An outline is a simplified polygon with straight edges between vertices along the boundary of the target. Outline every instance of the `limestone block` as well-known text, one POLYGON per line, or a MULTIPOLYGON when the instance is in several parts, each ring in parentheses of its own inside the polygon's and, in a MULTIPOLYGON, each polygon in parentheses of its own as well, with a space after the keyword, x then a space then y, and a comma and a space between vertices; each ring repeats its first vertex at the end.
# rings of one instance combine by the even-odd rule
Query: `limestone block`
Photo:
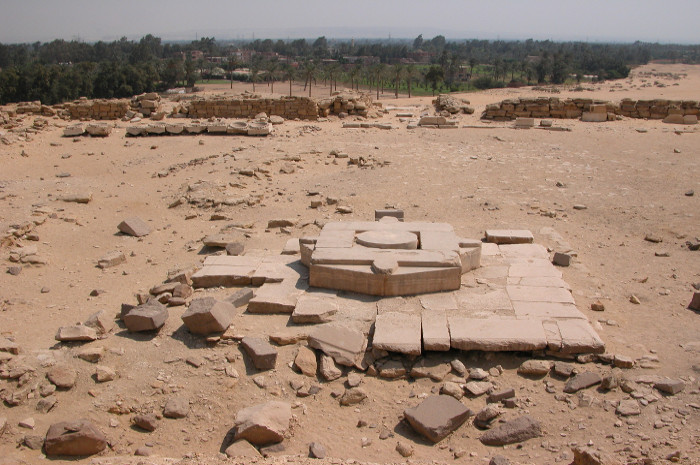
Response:
POLYGON ((452 347, 461 350, 504 351, 527 351, 544 349, 548 344, 541 320, 520 320, 509 318, 499 319, 495 318, 479 319, 456 316, 448 316, 448 322, 452 347))
POLYGON ((386 312, 376 315, 374 337, 372 343, 373 348, 383 350, 413 355, 420 355, 421 351, 421 317, 417 315, 395 312, 386 312))

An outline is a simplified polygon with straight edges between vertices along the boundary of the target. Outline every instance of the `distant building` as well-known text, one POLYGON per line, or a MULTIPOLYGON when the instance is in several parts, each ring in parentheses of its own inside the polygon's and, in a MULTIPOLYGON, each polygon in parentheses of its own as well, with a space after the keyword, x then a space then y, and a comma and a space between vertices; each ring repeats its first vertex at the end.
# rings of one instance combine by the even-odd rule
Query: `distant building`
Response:
POLYGON ((380 63, 380 58, 373 56, 344 56, 343 58, 347 63, 352 64, 360 63, 366 66, 380 63))
POLYGON ((408 58, 412 59, 414 63, 426 64, 430 63, 432 58, 435 54, 431 52, 427 52, 419 49, 420 50, 413 51, 408 53, 408 58))

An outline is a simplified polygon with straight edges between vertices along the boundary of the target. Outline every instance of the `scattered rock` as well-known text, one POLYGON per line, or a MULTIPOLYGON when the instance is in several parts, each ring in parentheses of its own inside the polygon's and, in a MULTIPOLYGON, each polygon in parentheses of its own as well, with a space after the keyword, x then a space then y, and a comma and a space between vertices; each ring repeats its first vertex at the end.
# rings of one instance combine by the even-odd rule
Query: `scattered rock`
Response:
POLYGON ((572 256, 571 255, 567 253, 555 252, 552 262, 555 265, 559 266, 566 267, 570 266, 572 258, 572 256))
POLYGON ((241 345, 251 359, 256 369, 261 370, 265 370, 274 369, 277 361, 277 350, 266 341, 260 338, 252 337, 244 337, 241 342, 241 345))
POLYGON ((592 386, 601 383, 602 379, 600 375, 593 372, 587 371, 582 373, 578 374, 569 380, 566 384, 563 390, 566 393, 574 393, 578 391, 592 386))
POLYGON ((98 260, 97 266, 102 269, 113 267, 126 262, 126 257, 123 252, 117 251, 112 251, 107 254, 98 260))
POLYGON ((488 381, 471 381, 465 384, 464 388, 467 392, 473 396, 477 397, 487 393, 493 388, 493 384, 488 381))
POLYGON ((663 241, 663 239, 662 238, 651 233, 647 233, 645 236, 644 240, 650 242, 655 243, 659 243, 663 241))
POLYGON ((238 256, 243 254, 245 248, 243 243, 238 242, 233 242, 226 244, 225 248, 227 255, 232 256, 238 256))
POLYGON ((150 413, 148 414, 137 415, 132 418, 132 423, 136 426, 142 429, 150 432, 154 431, 157 427, 157 419, 155 414, 150 413))
POLYGON ((168 311, 166 306, 154 299, 152 299, 144 304, 132 308, 122 315, 122 320, 130 332, 138 332, 159 330, 164 324, 168 317, 168 311))
POLYGON ((345 390, 339 401, 341 406, 346 406, 355 405, 360 403, 364 401, 367 397, 366 392, 362 388, 356 387, 345 390))
POLYGON ((458 383, 452 382, 445 382, 441 387, 440 394, 448 395, 453 397, 458 400, 463 397, 464 391, 462 387, 458 383))
POLYGON ((493 420, 500 416, 503 413, 497 404, 487 404, 482 410, 477 413, 474 419, 474 425, 479 428, 484 429, 489 428, 493 420))
POLYGON ((166 403, 163 409, 163 416, 167 418, 178 419, 187 417, 189 413, 189 403, 187 399, 179 397, 171 397, 166 403))
POLYGON ((526 376, 544 376, 548 374, 551 369, 551 362, 544 360, 527 360, 520 365, 517 371, 519 375, 520 374, 526 376))
POLYGON ((501 446, 509 444, 519 443, 542 435, 540 422, 528 415, 524 415, 509 421, 508 421, 497 427, 492 429, 485 433, 479 438, 482 443, 486 445, 497 446, 501 446))
POLYGON ((311 458, 324 459, 326 456, 326 450, 324 446, 320 443, 316 442, 309 443, 309 455, 311 458))
POLYGON ((60 389, 70 389, 75 385, 77 377, 77 373, 75 369, 66 364, 58 364, 49 369, 46 375, 48 380, 60 389))
POLYGON ((404 442, 402 441, 398 441, 396 446, 396 450, 401 456, 406 458, 412 456, 414 453, 414 449, 412 445, 404 442))
POLYGON ((666 394, 670 395, 674 395, 678 393, 683 391, 685 387, 685 382, 679 379, 670 379, 666 378, 659 381, 654 384, 654 388, 666 394))
POLYGON ((44 443, 44 448, 47 456, 89 456, 100 452, 106 448, 107 444, 107 439, 92 423, 87 420, 80 420, 72 422, 63 422, 52 424, 49 428, 44 443))
POLYGON ((620 461, 612 455, 606 452, 598 450, 585 446, 577 446, 573 448, 574 460, 571 465, 623 465, 620 461))
POLYGON ((32 450, 41 450, 44 444, 44 437, 36 435, 27 435, 22 439, 22 443, 27 447, 32 450))
POLYGON ((225 453, 229 458, 241 457, 252 458, 258 458, 262 457, 259 451, 251 444, 245 439, 241 439, 234 442, 226 448, 225 453))
POLYGON ((598 300, 598 301, 591 303, 591 310, 601 312, 605 310, 605 307, 603 303, 598 300))
POLYGON ((91 363, 96 363, 100 361, 104 355, 104 349, 101 347, 87 347, 82 349, 78 352, 77 357, 83 360, 87 361, 91 363))
POLYGON ((239 410, 236 415, 235 422, 236 430, 235 435, 235 439, 246 439, 251 443, 258 446, 262 446, 273 443, 278 443, 282 441, 286 432, 289 428, 289 424, 292 416, 291 411, 291 405, 287 403, 278 401, 272 401, 262 404, 256 405, 239 410))
POLYGON ((415 431, 421 434, 431 441, 435 443, 439 442, 463 424, 472 413, 470 409, 465 406, 459 401, 450 396, 440 395, 436 396, 429 396, 418 406, 404 410, 404 416, 415 431))
POLYGON ((317 367, 316 353, 311 349, 306 346, 300 346, 298 350, 297 354, 294 360, 294 366, 302 373, 307 376, 312 377, 316 377, 317 367))
POLYGON ((638 305, 642 303, 640 302, 639 298, 636 295, 632 295, 629 297, 629 301, 634 304, 638 305))
POLYGON ((95 373, 95 378, 98 383, 107 382, 114 380, 117 376, 117 374, 112 368, 101 365, 97 365, 95 373))
POLYGON ((65 326, 58 329, 55 339, 62 342, 85 342, 97 340, 97 334, 95 329, 81 325, 75 325, 73 326, 65 326))
POLYGON ((150 234, 151 230, 150 226, 144 221, 137 217, 129 217, 122 221, 118 226, 118 230, 123 233, 132 236, 137 237, 141 237, 150 234))
POLYGON ((514 388, 507 388, 494 392, 490 393, 487 399, 487 403, 497 403, 505 400, 511 398, 515 397, 515 392, 514 388))
POLYGON ((85 204, 89 203, 92 199, 92 193, 80 193, 76 194, 70 194, 59 197, 59 200, 66 202, 78 203, 85 204))
POLYGON ((620 400, 616 409, 616 413, 622 416, 635 416, 641 414, 641 410, 639 404, 637 400, 631 399, 620 400))
POLYGON ((324 379, 328 381, 332 381, 339 378, 342 376, 342 372, 337 366, 333 358, 325 354, 321 354, 320 359, 320 367, 319 371, 321 375, 324 379))
POLYGON ((101 310, 91 315, 85 322, 84 326, 92 328, 100 335, 109 333, 113 329, 115 325, 114 318, 105 310, 101 310))
POLYGON ((190 332, 194 334, 205 335, 212 333, 217 333, 225 331, 229 326, 232 320, 235 310, 232 304, 224 301, 217 301, 212 297, 193 299, 187 311, 182 315, 181 319, 187 327, 190 332))

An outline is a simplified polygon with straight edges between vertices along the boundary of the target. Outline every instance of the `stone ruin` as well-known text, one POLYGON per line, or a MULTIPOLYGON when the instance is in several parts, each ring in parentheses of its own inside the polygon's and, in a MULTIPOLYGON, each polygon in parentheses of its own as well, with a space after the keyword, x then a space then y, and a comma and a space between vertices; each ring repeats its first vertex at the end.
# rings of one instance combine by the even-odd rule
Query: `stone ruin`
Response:
POLYGON ((570 289, 544 247, 535 243, 529 230, 487 230, 485 242, 459 238, 449 224, 401 222, 396 218, 383 218, 376 222, 332 222, 325 225, 318 236, 290 240, 281 256, 208 256, 199 270, 190 277, 196 288, 244 287, 228 300, 238 302, 251 314, 289 314, 292 326, 308 333, 309 345, 334 358, 337 363, 366 370, 374 363, 371 354, 392 353, 419 355, 424 351, 470 350, 491 351, 540 351, 556 356, 603 352, 606 346, 577 307, 570 289), (247 299, 241 304, 240 299, 246 293, 247 299))
POLYGON ((546 118, 575 119, 580 118, 584 121, 596 122, 613 121, 619 116, 634 118, 643 118, 664 120, 664 122, 679 124, 697 124, 697 116, 700 112, 700 102, 689 100, 668 100, 664 99, 646 100, 640 100, 624 99, 618 103, 587 98, 573 98, 561 99, 553 97, 507 99, 487 106, 481 117, 486 120, 505 121, 514 120, 518 118, 546 118))

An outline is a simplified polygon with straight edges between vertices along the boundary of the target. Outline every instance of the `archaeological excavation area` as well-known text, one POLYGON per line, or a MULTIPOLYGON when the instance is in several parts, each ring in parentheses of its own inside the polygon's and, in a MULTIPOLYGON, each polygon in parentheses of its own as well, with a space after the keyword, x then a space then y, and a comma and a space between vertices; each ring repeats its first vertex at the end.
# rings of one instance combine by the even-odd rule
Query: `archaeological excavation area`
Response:
POLYGON ((197 94, 144 94, 120 101, 80 100, 52 107, 33 102, 0 108, 0 272, 0 465, 52 462, 124 465, 290 463, 295 464, 444 463, 467 464, 692 464, 700 462, 700 292, 698 200, 700 70, 687 65, 646 66, 626 79, 578 89, 496 89, 470 94, 376 100, 367 93, 346 90, 318 97, 285 97, 212 84, 197 94), (650 75, 667 86, 646 86, 650 75))

